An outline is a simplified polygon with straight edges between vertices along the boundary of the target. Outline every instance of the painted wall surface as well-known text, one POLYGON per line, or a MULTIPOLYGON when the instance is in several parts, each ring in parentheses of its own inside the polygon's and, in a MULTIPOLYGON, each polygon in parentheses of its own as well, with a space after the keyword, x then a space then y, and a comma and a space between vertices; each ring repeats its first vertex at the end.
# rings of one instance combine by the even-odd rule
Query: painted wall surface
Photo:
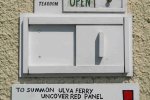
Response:
POLYGON ((121 83, 125 82, 130 83, 138 82, 140 84, 141 100, 150 100, 150 0, 129 0, 128 3, 128 12, 131 12, 133 15, 133 49, 134 59, 133 57, 134 63, 134 77, 130 78, 120 77, 82 77, 60 78, 21 78, 23 79, 18 78, 18 59, 19 37, 19 17, 20 13, 26 13, 33 12, 33 0, 0 0, 0 100, 10 100, 11 98, 11 88, 12 84, 19 83, 25 84, 36 83, 121 83))

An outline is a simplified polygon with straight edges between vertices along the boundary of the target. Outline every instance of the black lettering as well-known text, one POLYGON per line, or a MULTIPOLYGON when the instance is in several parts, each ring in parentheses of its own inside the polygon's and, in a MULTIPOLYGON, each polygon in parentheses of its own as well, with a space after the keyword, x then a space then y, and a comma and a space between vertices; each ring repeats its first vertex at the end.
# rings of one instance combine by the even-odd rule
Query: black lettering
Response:
POLYGON ((30 87, 29 89, 28 87, 26 92, 30 92, 30 87))
POLYGON ((16 88, 17 90, 17 92, 24 92, 26 90, 23 88, 16 88))
POLYGON ((58 6, 58 2, 55 2, 55 6, 58 6))
POLYGON ((39 6, 58 6, 59 5, 58 2, 39 2, 39 6))
POLYGON ((45 98, 45 94, 41 94, 41 98, 45 98))
POLYGON ((70 94, 70 99, 81 99, 81 94, 70 94))
POLYGON ((17 90, 17 92, 19 92, 20 88, 16 88, 17 90))
POLYGON ((44 99, 69 99, 69 95, 67 94, 58 94, 54 93, 56 94, 41 94, 41 98, 44 99))
POLYGON ((46 6, 47 4, 47 2, 43 2, 43 6, 46 6))
POLYGON ((27 88, 27 91, 25 92, 54 92, 54 88, 50 88, 46 87, 48 88, 27 88))
POLYGON ((78 5, 80 0, 76 0, 76 8, 78 5))
POLYGON ((16 88, 17 90, 17 92, 24 92, 26 90, 23 88, 16 88))
MULTIPOLYGON (((90 7, 91 5, 91 0, 70 0, 70 6, 72 7, 76 6, 77 7, 90 7)), ((95 0, 93 0, 94 6, 95 8, 95 0)))
POLYGON ((86 0, 86 7, 89 6, 90 8, 91 0, 86 0))
POLYGON ((75 0, 70 0, 70 6, 73 6, 71 7, 75 6, 75 0))
POLYGON ((84 99, 103 99, 102 95, 100 94, 84 94, 84 99))
POLYGON ((39 2, 39 6, 41 6, 42 2, 39 2))
POLYGON ((81 7, 84 7, 84 0, 81 0, 81 7))
POLYGON ((69 99, 68 94, 64 94, 64 99, 69 99))
POLYGON ((100 99, 103 99, 102 94, 100 94, 100 99))
POLYGON ((88 95, 86 93, 84 96, 84 99, 87 99, 88 95))

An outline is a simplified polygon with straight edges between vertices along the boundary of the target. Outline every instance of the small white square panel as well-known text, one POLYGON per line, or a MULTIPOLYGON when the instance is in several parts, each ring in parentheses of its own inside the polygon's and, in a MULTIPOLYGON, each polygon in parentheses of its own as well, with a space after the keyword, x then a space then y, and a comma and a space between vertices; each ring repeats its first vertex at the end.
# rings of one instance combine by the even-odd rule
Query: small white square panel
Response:
POLYGON ((70 25, 71 26, 63 25, 30 25, 29 30, 29 55, 29 66, 73 66, 74 64, 74 34, 75 30, 74 26, 70 25))

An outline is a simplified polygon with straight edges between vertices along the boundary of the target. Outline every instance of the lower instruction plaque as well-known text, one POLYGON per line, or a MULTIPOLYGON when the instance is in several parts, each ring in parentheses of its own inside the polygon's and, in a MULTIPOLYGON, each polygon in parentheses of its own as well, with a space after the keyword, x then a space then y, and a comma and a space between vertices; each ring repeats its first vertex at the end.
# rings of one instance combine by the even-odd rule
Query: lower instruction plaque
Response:
POLYGON ((137 84, 16 84, 12 86, 12 100, 139 100, 139 88, 137 84))

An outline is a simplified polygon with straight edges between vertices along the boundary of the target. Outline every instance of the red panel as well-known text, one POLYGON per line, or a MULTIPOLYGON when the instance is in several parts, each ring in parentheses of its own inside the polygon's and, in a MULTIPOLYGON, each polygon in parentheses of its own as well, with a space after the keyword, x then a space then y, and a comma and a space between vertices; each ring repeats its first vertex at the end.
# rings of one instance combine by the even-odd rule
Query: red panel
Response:
POLYGON ((123 100, 134 100, 133 95, 133 90, 123 90, 123 100))

